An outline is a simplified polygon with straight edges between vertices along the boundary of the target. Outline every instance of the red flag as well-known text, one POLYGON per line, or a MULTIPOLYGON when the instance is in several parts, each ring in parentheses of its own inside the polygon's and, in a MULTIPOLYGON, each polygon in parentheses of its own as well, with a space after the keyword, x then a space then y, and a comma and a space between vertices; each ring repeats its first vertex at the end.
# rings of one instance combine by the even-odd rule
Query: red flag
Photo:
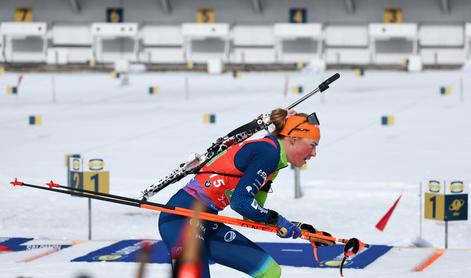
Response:
POLYGON ((376 225, 376 228, 381 231, 383 231, 391 216, 398 203, 402 196, 402 194, 401 194, 390 209, 387 212, 379 221, 376 225))

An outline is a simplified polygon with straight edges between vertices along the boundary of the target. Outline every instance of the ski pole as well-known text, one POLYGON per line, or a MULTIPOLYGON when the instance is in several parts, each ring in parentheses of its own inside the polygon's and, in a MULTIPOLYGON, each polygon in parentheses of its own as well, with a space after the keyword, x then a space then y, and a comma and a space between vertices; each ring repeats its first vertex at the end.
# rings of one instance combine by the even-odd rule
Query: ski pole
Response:
MULTIPOLYGON (((9 183, 15 186, 22 186, 76 196, 89 198, 131 206, 188 217, 193 217, 198 214, 199 219, 220 223, 248 228, 280 234, 280 227, 269 225, 262 223, 248 221, 231 217, 205 212, 197 212, 193 210, 184 208, 165 205, 140 200, 117 195, 81 189, 71 188, 54 183, 52 180, 47 183, 48 187, 24 183, 15 178, 15 180, 9 183)), ((364 248, 370 247, 369 245, 362 242, 356 238, 347 239, 337 238, 330 235, 326 235, 321 232, 313 233, 303 230, 301 232, 301 238, 308 240, 313 247, 315 260, 319 266, 324 266, 319 260, 317 254, 317 249, 316 240, 321 240, 326 241, 344 243, 344 248, 343 252, 344 256, 340 266, 340 274, 343 278, 343 266, 348 258, 357 254, 364 248)))
MULTIPOLYGON (((117 195, 87 190, 72 189, 68 187, 57 184, 52 181, 47 183, 48 187, 26 183, 22 182, 15 178, 15 180, 9 183, 15 186, 22 186, 76 196, 90 198, 103 201, 116 203, 151 210, 169 213, 186 217, 192 217, 195 213, 193 210, 189 209, 140 200, 117 195)), ((275 233, 279 233, 281 229, 276 226, 269 225, 262 223, 249 221, 231 217, 205 212, 201 212, 199 217, 203 220, 216 222, 236 226, 275 233)), ((342 243, 348 242, 348 239, 336 238, 332 236, 328 236, 321 234, 302 231, 301 237, 308 240, 319 239, 342 243)))

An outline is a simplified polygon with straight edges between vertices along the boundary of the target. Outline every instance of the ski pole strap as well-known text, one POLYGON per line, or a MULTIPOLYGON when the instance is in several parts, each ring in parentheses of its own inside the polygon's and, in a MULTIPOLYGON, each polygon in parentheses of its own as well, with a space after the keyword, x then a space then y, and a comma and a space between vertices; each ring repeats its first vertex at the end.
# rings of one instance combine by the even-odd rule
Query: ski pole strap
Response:
POLYGON ((357 238, 352 238, 348 240, 345 245, 344 248, 343 252, 346 257, 352 256, 356 254, 362 249, 364 248, 364 244, 360 242, 357 238))
POLYGON ((322 263, 321 263, 318 257, 318 248, 317 244, 313 241, 310 241, 311 244, 313 248, 313 252, 315 261, 317 263, 318 267, 322 267, 326 265, 322 263))
POLYGON ((343 277, 344 277, 343 272, 343 267, 346 261, 347 257, 344 257, 342 260, 340 267, 340 276, 343 277))
POLYGON ((340 267, 340 274, 342 278, 343 276, 343 267, 348 258, 348 257, 353 256, 357 254, 364 248, 369 246, 365 244, 356 238, 350 238, 345 244, 343 252, 344 253, 344 257, 342 260, 340 267))

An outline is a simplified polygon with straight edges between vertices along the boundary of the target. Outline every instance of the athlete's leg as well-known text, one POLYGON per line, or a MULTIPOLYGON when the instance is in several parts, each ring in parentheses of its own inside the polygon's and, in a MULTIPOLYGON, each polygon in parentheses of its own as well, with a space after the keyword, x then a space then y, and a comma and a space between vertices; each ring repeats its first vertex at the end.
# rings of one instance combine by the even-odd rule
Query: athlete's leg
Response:
MULTIPOLYGON (((167 213, 161 213, 159 219, 158 225, 160 234, 170 253, 173 263, 176 258, 180 256, 183 250, 183 243, 181 233, 187 225, 189 218, 167 213)), ((180 191, 172 197, 167 204, 172 206, 176 206, 189 208, 194 201, 194 199, 184 191, 180 191)), ((204 240, 200 240, 200 252, 202 267, 203 277, 210 277, 207 251, 205 248, 204 240)))
POLYGON ((277 278, 281 276, 281 268, 275 260, 260 247, 256 244, 248 239, 240 233, 223 224, 216 224, 218 226, 210 236, 210 240, 205 242, 208 246, 209 258, 210 259, 218 263, 238 270, 257 278, 277 278))

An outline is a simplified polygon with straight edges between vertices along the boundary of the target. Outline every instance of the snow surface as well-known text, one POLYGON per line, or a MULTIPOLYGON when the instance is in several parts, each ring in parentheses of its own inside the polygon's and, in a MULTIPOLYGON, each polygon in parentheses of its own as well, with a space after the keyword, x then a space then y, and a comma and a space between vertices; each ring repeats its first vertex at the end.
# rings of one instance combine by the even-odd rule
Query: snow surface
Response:
MULTIPOLYGON (((289 77, 289 86, 302 85, 306 93, 335 72, 315 73, 276 72, 272 73, 243 73, 240 79, 234 79, 231 74, 211 75, 200 73, 150 73, 129 75, 130 85, 123 86, 109 74, 95 73, 25 73, 17 96, 0 93, 0 237, 27 237, 70 240, 88 239, 87 200, 26 188, 12 188, 8 183, 16 177, 28 183, 43 184, 51 179, 66 185, 65 154, 78 153, 89 158, 103 158, 111 174, 110 193, 132 197, 185 160, 191 152, 203 152, 214 140, 263 113, 267 113, 276 107, 286 107, 301 96, 289 93, 285 95, 285 80, 289 77), (28 126, 28 115, 42 115, 43 125, 28 126), (216 114, 216 125, 203 124, 204 113, 216 114), (148 95, 149 86, 160 86, 160 94, 148 95)), ((367 243, 392 245, 396 247, 364 270, 346 270, 346 277, 444 277, 467 277, 471 270, 471 226, 469 221, 449 222, 449 249, 438 261, 421 273, 411 272, 414 266, 433 253, 433 249, 412 247, 422 228, 422 238, 434 247, 442 248, 444 243, 444 223, 420 219, 420 184, 432 179, 469 181, 471 150, 471 95, 471 79, 468 74, 457 71, 430 71, 419 73, 367 71, 365 77, 356 77, 352 71, 346 71, 323 95, 316 95, 296 107, 297 111, 307 112, 316 111, 320 119, 322 137, 317 156, 301 174, 303 198, 294 200, 293 170, 286 170, 279 174, 265 207, 277 210, 289 219, 303 221, 343 238, 357 237, 367 243), (384 232, 377 231, 374 226, 402 193, 401 199, 384 232), (382 115, 395 115, 396 125, 385 127, 380 124, 382 115), (452 86, 452 96, 440 96, 440 86, 452 86)), ((19 265, 13 257, 22 254, 0 254, 0 277, 74 277, 80 273, 87 273, 97 277, 134 277, 138 266, 132 263, 68 263, 64 250, 33 262, 19 265), (57 271, 51 275, 51 265, 57 271)), ((96 242, 127 239, 159 239, 156 213, 135 208, 93 201, 93 238, 96 242)), ((283 277, 336 277, 338 270, 283 267, 283 277)), ((271 233, 238 229, 254 241, 285 242, 271 233)), ((185 180, 158 193, 151 201, 163 203, 184 184, 185 180)), ((211 267, 213 277, 240 277, 241 273, 215 264, 211 267)), ((16 85, 19 73, 8 73, 0 77, 0 88, 16 85)), ((149 273, 165 278, 169 265, 151 264, 148 269, 149 273)), ((226 209, 223 214, 237 217, 236 213, 226 209)))

